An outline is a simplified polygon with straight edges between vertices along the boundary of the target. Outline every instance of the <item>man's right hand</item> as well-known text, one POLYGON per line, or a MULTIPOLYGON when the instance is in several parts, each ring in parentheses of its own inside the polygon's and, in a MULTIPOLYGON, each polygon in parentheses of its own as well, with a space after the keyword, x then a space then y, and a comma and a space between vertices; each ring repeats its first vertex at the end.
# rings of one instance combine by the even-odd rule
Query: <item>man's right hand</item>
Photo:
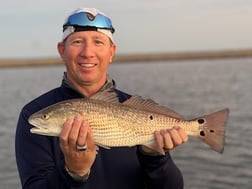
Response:
POLYGON ((65 161, 65 165, 69 171, 70 171, 81 176, 85 175, 90 171, 91 167, 95 160, 96 154, 96 147, 93 140, 93 136, 92 131, 87 121, 84 120, 81 116, 82 115, 78 115, 73 118, 68 119, 64 124, 60 135, 60 147, 64 155, 65 161), (80 146, 87 146, 87 149, 82 151, 77 150, 77 145, 80 146))

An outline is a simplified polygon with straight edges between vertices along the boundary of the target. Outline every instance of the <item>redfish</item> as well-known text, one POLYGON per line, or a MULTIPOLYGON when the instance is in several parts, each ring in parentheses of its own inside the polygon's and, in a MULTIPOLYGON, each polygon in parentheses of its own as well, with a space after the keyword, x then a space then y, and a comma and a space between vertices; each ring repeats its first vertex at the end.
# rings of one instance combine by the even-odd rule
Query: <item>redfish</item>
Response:
POLYGON ((114 147, 129 147, 137 145, 144 145, 151 149, 155 149, 155 143, 154 132, 157 131, 171 128, 175 126, 179 126, 185 130, 187 134, 198 138, 210 146, 215 151, 222 153, 224 148, 225 131, 225 127, 229 112, 228 108, 218 111, 208 115, 204 115, 191 120, 184 120, 181 115, 168 108, 159 105, 151 99, 144 99, 139 96, 133 96, 124 102, 119 104, 116 93, 110 90, 97 93, 89 98, 73 99, 60 102, 47 107, 31 115, 28 120, 30 124, 34 126, 30 131, 36 134, 51 136, 59 136, 64 122, 69 118, 80 114, 84 119, 88 121, 93 132, 95 145, 107 148, 114 147))

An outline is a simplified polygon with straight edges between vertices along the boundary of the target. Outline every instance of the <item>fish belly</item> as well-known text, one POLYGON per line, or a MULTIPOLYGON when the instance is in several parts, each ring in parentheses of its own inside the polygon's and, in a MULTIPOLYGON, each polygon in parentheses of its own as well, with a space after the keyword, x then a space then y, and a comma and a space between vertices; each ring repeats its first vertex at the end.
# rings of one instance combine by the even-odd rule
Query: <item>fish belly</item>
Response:
POLYGON ((189 124, 185 122, 181 124, 180 120, 175 119, 167 116, 149 112, 142 111, 125 106, 110 105, 102 106, 98 105, 92 107, 84 117, 88 118, 89 123, 93 131, 94 139, 96 144, 101 146, 108 147, 131 146, 140 145, 150 143, 154 141, 154 132, 158 130, 169 129, 177 125, 184 127, 185 128, 189 124))

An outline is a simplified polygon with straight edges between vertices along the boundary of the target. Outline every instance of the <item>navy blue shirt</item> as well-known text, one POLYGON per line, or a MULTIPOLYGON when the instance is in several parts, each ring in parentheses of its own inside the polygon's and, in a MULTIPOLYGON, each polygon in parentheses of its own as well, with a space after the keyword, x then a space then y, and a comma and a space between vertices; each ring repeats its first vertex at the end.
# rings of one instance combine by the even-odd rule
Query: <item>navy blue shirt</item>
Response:
MULTIPOLYGON (((82 183, 76 181, 66 172, 63 153, 60 151, 59 137, 43 136, 30 133, 31 126, 27 121, 29 116, 35 112, 43 108, 63 100, 78 98, 83 98, 83 96, 63 81, 61 86, 50 91, 42 95, 24 106, 20 114, 17 126, 15 146, 16 148, 16 159, 22 186, 25 189, 183 189, 183 179, 180 171, 173 162, 169 152, 164 156, 150 156, 142 154, 137 147, 125 147, 106 149, 100 147, 94 163, 92 167, 90 175, 87 181, 82 183)), ((120 102, 127 100, 131 96, 121 91, 116 89, 120 102)))

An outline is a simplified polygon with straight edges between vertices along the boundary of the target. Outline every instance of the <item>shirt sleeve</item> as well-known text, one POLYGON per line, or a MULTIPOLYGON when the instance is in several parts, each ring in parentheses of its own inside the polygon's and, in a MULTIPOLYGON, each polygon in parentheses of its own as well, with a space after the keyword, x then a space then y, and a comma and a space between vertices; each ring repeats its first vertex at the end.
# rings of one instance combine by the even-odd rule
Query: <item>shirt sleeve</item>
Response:
POLYGON ((51 137, 36 135, 29 132, 31 127, 27 120, 28 116, 30 115, 27 110, 23 110, 20 115, 16 131, 15 147, 16 153, 16 158, 17 164, 22 186, 22 188, 27 189, 46 189, 65 189, 74 187, 78 187, 82 186, 84 188, 85 183, 81 183, 74 180, 66 171, 64 165, 64 159, 60 152, 59 143, 54 141, 59 139, 56 137, 51 137))
POLYGON ((144 172, 144 177, 147 188, 150 189, 154 188, 157 189, 166 189, 170 188, 175 189, 183 189, 183 184, 184 186, 182 174, 181 172, 175 164, 172 159, 169 152, 168 152, 163 156, 164 155, 158 156, 149 156, 144 154, 140 151, 138 146, 138 148, 137 153, 140 164, 144 172))

